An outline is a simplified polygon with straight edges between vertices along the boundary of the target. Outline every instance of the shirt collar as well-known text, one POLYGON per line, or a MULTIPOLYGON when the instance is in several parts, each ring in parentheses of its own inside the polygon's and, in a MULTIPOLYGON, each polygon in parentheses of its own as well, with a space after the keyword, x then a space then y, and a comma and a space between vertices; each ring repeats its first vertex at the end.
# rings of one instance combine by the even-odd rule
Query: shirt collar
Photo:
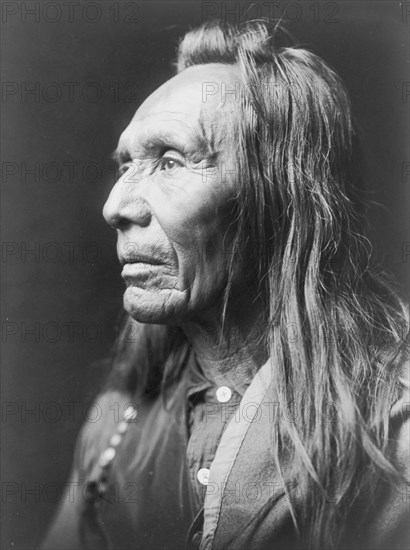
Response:
POLYGON ((188 367, 187 398, 190 398, 194 395, 212 388, 217 388, 223 386, 227 386, 242 397, 251 382, 253 377, 248 373, 238 369, 238 371, 230 371, 218 374, 214 380, 210 380, 204 373, 194 351, 192 351, 187 367, 188 367))

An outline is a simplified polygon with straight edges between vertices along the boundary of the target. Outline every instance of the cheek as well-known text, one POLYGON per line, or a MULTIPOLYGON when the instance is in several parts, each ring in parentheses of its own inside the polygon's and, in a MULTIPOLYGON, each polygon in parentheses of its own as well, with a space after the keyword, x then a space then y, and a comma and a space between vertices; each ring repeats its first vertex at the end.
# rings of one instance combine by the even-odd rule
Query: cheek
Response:
POLYGON ((229 200, 232 195, 232 191, 222 185, 218 179, 203 182, 203 174, 196 172, 189 172, 175 184, 159 183, 151 189, 150 199, 155 215, 163 229, 172 241, 183 246, 187 243, 193 243, 213 239, 215 234, 222 234, 229 225, 232 219, 232 214, 229 200))
POLYGON ((159 186, 154 186, 151 191, 150 203, 155 216, 175 251, 178 259, 178 273, 180 290, 189 288, 193 293, 199 296, 202 292, 207 294, 212 291, 212 287, 220 287, 226 278, 227 264, 227 255, 231 239, 227 232, 233 218, 231 203, 228 199, 233 195, 222 187, 220 181, 209 181, 204 183, 198 174, 193 174, 191 180, 187 179, 179 185, 159 186))
POLYGON ((215 220, 206 222, 197 218, 189 219, 185 218, 183 222, 170 227, 169 235, 178 260, 178 275, 181 289, 191 288, 191 293, 196 293, 205 292, 207 288, 219 284, 224 266, 218 253, 220 249, 222 229, 215 220))

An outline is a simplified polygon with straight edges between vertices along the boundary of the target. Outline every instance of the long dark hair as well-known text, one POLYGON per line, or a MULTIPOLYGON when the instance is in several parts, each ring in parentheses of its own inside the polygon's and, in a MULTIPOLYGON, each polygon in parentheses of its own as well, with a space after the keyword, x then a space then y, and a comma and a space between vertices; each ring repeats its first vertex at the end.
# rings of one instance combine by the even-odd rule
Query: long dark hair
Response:
MULTIPOLYGON (((263 21, 255 21, 236 27, 218 22, 207 23, 187 33, 180 44, 177 64, 179 72, 193 65, 212 63, 236 64, 240 68, 243 81, 239 103, 229 122, 231 135, 235 135, 239 188, 236 207, 237 234, 232 246, 243 251, 243 243, 251 241, 254 257, 249 261, 258 267, 258 283, 268 303, 268 319, 265 336, 270 348, 274 385, 274 398, 283 414, 278 414, 273 425, 274 459, 280 472, 285 458, 303 494, 303 506, 290 506, 295 525, 308 547, 332 548, 338 546, 347 514, 362 492, 368 488, 370 475, 377 474, 394 482, 398 480, 397 470, 387 457, 390 407, 398 395, 398 367, 407 349, 408 323, 403 305, 385 276, 371 267, 369 247, 359 228, 359 204, 357 196, 361 176, 357 135, 352 121, 349 97, 341 80, 318 56, 304 49, 276 46, 276 29, 263 21), (322 421, 329 410, 329 403, 332 407, 332 423, 322 421), (297 421, 289 422, 289 416, 297 405, 297 421)), ((172 365, 181 364, 189 346, 182 332, 177 328, 140 325, 128 318, 116 354, 111 384, 125 384, 131 392, 157 389, 165 371, 172 371, 172 365), (131 325, 137 327, 140 337, 130 343, 125 336, 131 325)), ((235 261, 242 261, 241 254, 230 254, 232 273, 235 261)), ((230 282, 220 303, 225 304, 229 301, 230 282)))

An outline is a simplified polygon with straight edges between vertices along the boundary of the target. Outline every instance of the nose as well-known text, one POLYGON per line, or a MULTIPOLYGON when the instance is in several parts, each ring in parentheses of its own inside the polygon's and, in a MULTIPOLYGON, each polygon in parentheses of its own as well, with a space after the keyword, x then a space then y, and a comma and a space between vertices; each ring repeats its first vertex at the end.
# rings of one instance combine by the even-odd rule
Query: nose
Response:
POLYGON ((136 188, 142 183, 130 182, 126 172, 115 184, 103 208, 103 215, 107 223, 112 227, 116 229, 121 229, 131 224, 135 224, 144 227, 149 225, 152 216, 151 209, 149 205, 142 195, 142 191, 136 188))

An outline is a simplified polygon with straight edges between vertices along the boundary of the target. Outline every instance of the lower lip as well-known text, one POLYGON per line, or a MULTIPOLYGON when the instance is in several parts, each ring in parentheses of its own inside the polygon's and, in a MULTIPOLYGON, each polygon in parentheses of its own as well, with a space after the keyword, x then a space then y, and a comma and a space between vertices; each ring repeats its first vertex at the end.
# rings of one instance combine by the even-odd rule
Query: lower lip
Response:
POLYGON ((153 264, 142 262, 136 262, 134 263, 128 263, 123 266, 122 277, 133 277, 145 275, 161 267, 157 264, 153 264))

